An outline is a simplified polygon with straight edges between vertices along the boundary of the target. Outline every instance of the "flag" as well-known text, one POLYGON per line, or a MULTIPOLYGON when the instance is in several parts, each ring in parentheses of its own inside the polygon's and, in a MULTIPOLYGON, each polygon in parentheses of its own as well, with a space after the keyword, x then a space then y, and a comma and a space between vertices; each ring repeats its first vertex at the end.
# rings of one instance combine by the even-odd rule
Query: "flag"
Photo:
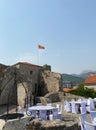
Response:
POLYGON ((38 45, 38 48, 41 49, 45 49, 45 47, 41 45, 38 45))

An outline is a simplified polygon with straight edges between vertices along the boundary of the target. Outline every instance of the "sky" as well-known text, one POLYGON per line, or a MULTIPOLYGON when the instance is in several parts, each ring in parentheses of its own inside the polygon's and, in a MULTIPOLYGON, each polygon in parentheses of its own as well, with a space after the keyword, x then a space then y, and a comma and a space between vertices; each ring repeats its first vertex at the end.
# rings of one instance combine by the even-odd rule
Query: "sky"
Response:
POLYGON ((0 0, 0 64, 11 65, 15 64, 19 62, 27 62, 38 65, 42 66, 46 64, 51 65, 52 71, 55 72, 71 74, 78 74, 85 70, 91 70, 96 71, 96 19, 96 0, 0 0), (38 46, 39 44, 45 47, 45 49, 39 49, 38 46))

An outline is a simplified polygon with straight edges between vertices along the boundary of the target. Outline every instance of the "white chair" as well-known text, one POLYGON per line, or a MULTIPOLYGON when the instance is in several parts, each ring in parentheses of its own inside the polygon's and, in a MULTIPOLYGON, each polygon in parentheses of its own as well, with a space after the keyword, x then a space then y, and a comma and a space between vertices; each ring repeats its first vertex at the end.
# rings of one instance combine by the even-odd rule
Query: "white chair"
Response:
POLYGON ((86 113, 86 107, 80 107, 80 112, 81 114, 86 113))
POLYGON ((56 104, 56 107, 58 111, 57 119, 63 120, 62 119, 62 105, 58 104, 56 104))
POLYGON ((89 99, 90 103, 90 105, 86 106, 86 111, 89 112, 94 110, 95 109, 95 105, 92 99, 89 99))
POLYGON ((53 114, 50 114, 49 116, 49 120, 53 120, 53 114))
POLYGON ((96 108, 96 98, 93 99, 94 103, 94 104, 96 108))
POLYGON ((46 112, 48 111, 44 110, 40 110, 39 113, 39 118, 43 119, 41 120, 46 120, 46 112))
POLYGON ((26 110, 29 111, 30 104, 28 104, 30 103, 26 104, 26 110))
POLYGON ((81 114, 81 118, 83 125, 85 121, 87 121, 86 113, 82 113, 84 114, 81 114))
POLYGON ((87 105, 88 107, 93 100, 92 98, 88 98, 87 101, 87 105))
POLYGON ((84 114, 81 114, 81 118, 83 122, 86 121, 87 121, 86 113, 82 113, 84 114))
POLYGON ((88 112, 92 111, 90 104, 89 106, 86 106, 86 111, 88 112))
POLYGON ((60 110, 60 105, 58 104, 56 104, 56 109, 57 107, 59 113, 60 110))
POLYGON ((86 113, 86 106, 85 102, 81 102, 80 113, 86 113))
POLYGON ((57 119, 62 120, 62 113, 60 112, 58 112, 57 119))
POLYGON ((87 103, 87 99, 86 98, 82 98, 82 100, 86 105, 87 103))
POLYGON ((81 130, 87 130, 84 128, 84 124, 86 120, 87 122, 86 113, 84 113, 80 115, 82 116, 79 117, 80 122, 81 130))
POLYGON ((64 106, 64 110, 67 112, 71 112, 71 107, 69 102, 67 100, 66 103, 64 106))
POLYGON ((50 111, 49 118, 49 120, 53 120, 53 113, 54 112, 50 111))
POLYGON ((64 105, 63 103, 64 109, 65 111, 66 104, 69 102, 66 100, 64 100, 64 105))
POLYGON ((79 118, 81 130, 86 130, 84 127, 84 123, 82 121, 80 116, 79 118))
POLYGON ((85 129, 88 130, 96 130, 96 124, 88 123, 90 122, 85 121, 84 124, 85 129))
MULTIPOLYGON (((90 111, 90 116, 92 123, 94 123, 94 119, 96 119, 96 111, 90 111)), ((95 121, 95 123, 96 123, 96 122, 95 121)))
POLYGON ((95 104, 93 100, 92 100, 90 104, 91 105, 91 109, 94 110, 95 108, 95 104))
POLYGON ((63 110, 63 105, 60 105, 59 113, 60 111, 62 114, 63 110))
POLYGON ((80 105, 82 106, 80 107, 86 107, 86 103, 82 101, 81 101, 80 105))
POLYGON ((53 119, 58 119, 58 109, 56 108, 52 110, 53 115, 53 119))
POLYGON ((80 112, 79 111, 78 106, 74 103, 76 102, 71 102, 72 112, 72 113, 76 114, 80 112))
POLYGON ((82 99, 81 98, 76 101, 81 102, 82 102, 82 99))
POLYGON ((37 117, 37 110, 32 110, 30 111, 35 118, 37 117))

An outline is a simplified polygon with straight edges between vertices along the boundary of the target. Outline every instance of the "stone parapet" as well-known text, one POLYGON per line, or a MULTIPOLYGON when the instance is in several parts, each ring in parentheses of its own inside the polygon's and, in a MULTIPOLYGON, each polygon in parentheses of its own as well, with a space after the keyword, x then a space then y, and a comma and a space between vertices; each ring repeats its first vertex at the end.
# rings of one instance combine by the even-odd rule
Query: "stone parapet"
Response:
POLYGON ((66 124, 66 122, 57 120, 49 121, 43 121, 36 119, 34 121, 33 119, 30 123, 26 124, 26 130, 58 130, 56 129, 61 130, 80 130, 80 127, 79 127, 77 122, 72 122, 68 121, 70 122, 66 124))

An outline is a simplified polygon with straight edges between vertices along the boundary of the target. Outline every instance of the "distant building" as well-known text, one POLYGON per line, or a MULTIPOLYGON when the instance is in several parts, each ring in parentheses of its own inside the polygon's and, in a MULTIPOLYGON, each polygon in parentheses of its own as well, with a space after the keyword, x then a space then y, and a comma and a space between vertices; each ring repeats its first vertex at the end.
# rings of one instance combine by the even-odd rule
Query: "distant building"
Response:
POLYGON ((75 90, 77 88, 73 88, 72 82, 70 81, 63 81, 63 90, 64 92, 68 92, 72 90, 75 90))
POLYGON ((71 81, 63 81, 63 88, 73 88, 72 83, 71 81))
POLYGON ((90 74, 92 75, 88 76, 84 82, 84 87, 87 88, 94 88, 96 91, 96 74, 90 74))

